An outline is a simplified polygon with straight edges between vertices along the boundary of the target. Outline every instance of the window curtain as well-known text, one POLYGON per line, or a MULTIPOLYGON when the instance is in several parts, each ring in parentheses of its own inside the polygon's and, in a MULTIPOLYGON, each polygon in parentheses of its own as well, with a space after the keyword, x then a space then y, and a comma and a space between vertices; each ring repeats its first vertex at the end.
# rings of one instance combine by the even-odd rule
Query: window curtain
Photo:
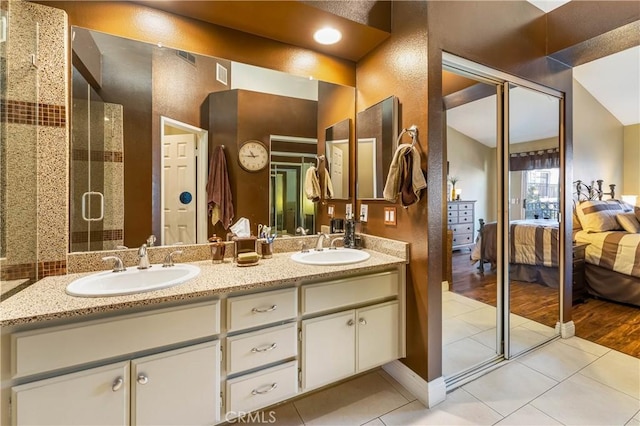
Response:
POLYGON ((510 159, 510 171, 522 171, 540 169, 560 168, 560 153, 558 148, 553 149, 529 152, 515 153, 511 154, 510 159))

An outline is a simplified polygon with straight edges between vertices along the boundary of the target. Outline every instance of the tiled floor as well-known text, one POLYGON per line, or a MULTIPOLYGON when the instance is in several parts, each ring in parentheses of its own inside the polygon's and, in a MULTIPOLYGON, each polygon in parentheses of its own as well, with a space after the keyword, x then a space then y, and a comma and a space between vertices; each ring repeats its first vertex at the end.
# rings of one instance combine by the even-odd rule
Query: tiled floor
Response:
MULTIPOLYGON (((428 410, 383 370, 377 370, 349 381, 275 408, 272 413, 264 416, 261 425, 274 419, 276 425, 365 425, 369 426, 410 425, 617 425, 640 426, 640 360, 579 338, 575 337, 554 341, 524 356, 515 359, 448 394, 446 400, 428 410)), ((470 327, 457 316, 464 315, 465 308, 455 304, 455 314, 448 317, 457 318, 454 329, 444 338, 452 345, 466 338, 465 334, 472 333, 476 337, 479 330, 492 328, 489 323, 476 322, 470 327)), ((531 332, 543 334, 547 331, 525 321, 518 325, 531 332)), ((481 347, 491 349, 479 340, 471 340, 481 347)), ((465 313, 485 318, 482 313, 471 311, 465 313)))

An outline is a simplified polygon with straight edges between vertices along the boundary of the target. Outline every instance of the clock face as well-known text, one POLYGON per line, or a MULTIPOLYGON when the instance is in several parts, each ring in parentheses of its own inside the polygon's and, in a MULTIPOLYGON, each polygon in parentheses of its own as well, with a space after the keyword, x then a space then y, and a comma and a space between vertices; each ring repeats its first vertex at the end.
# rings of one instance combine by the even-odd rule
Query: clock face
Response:
POLYGON ((255 140, 251 140, 246 142, 240 147, 238 155, 239 155, 238 159, 242 168, 250 172, 255 172, 261 170, 266 167, 269 161, 269 154, 267 148, 262 142, 255 140))

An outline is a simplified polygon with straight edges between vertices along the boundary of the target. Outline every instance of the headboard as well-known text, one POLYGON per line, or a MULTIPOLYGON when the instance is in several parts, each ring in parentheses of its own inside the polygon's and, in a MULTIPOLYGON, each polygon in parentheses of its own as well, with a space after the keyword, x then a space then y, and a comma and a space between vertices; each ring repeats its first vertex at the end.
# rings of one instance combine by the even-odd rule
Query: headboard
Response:
POLYGON ((610 192, 607 193, 603 192, 603 180, 597 180, 590 185, 588 185, 580 180, 578 180, 572 183, 575 185, 576 192, 573 194, 576 195, 576 201, 579 202, 593 200, 602 200, 603 196, 609 195, 611 199, 615 199, 615 184, 609 184, 610 192))

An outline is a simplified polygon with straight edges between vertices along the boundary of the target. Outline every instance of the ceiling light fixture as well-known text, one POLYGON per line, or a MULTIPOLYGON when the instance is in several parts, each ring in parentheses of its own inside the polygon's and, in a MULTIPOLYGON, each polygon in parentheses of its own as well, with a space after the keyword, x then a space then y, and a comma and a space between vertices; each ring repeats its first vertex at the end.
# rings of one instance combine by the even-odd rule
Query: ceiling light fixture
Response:
POLYGON ((314 35, 314 40, 319 43, 327 45, 334 44, 341 40, 342 36, 341 32, 336 29, 330 27, 326 27, 316 31, 314 35))

